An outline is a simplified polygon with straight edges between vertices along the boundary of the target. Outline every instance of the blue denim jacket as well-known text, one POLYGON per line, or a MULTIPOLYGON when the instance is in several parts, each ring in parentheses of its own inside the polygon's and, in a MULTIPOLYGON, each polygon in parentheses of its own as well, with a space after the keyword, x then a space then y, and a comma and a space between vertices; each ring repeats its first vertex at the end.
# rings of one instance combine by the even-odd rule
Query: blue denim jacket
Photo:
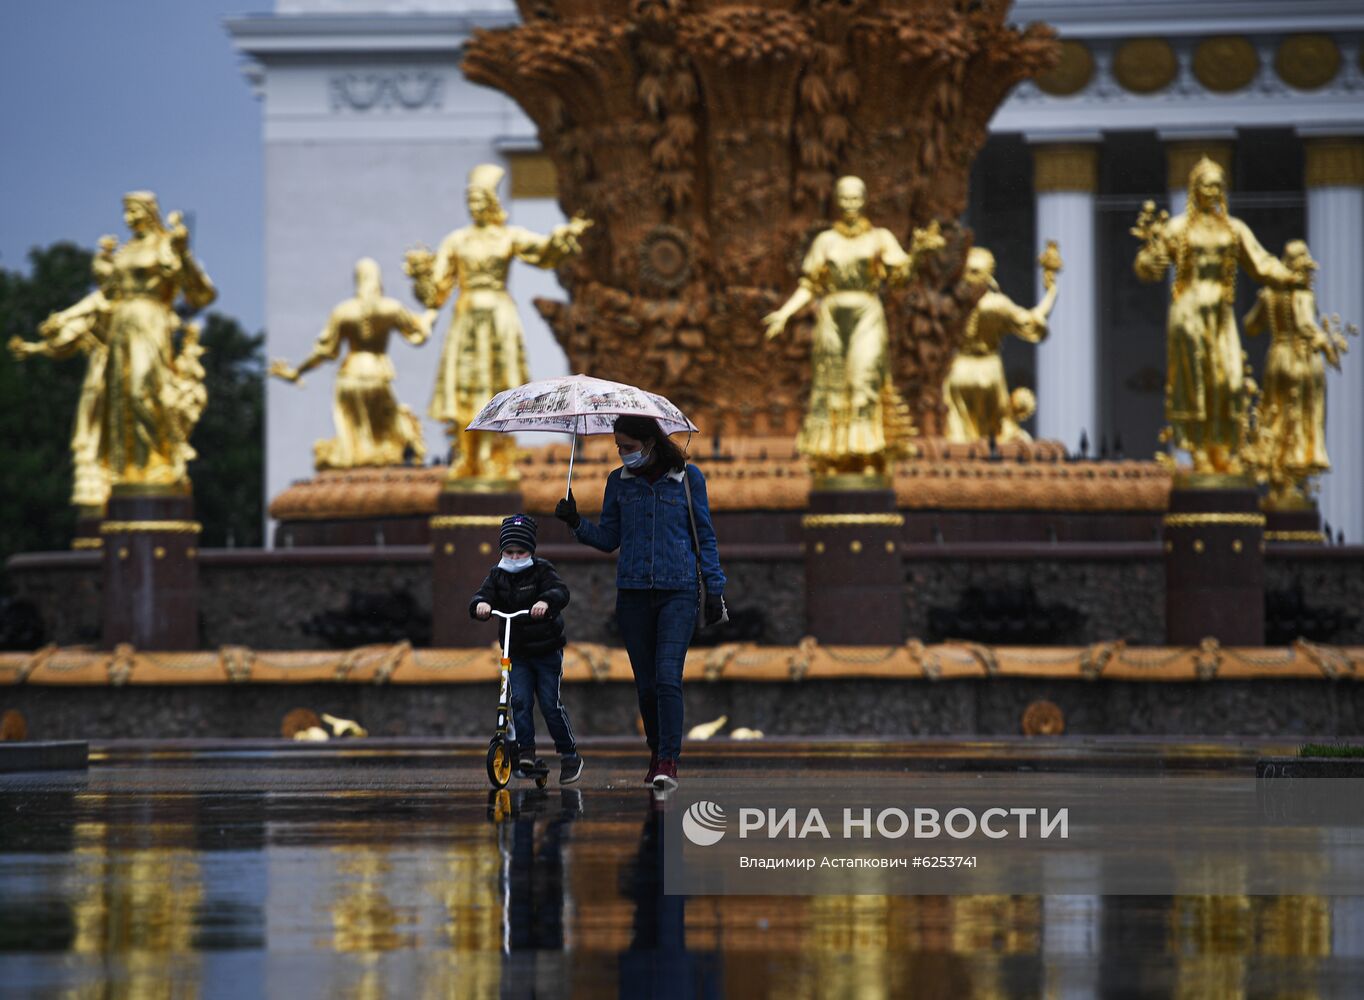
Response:
MULTIPOLYGON (((689 589, 697 587, 696 566, 682 472, 669 472, 654 484, 622 467, 611 472, 606 483, 600 522, 595 525, 584 517, 574 532, 577 540, 607 553, 618 549, 617 589, 689 589)), ((705 478, 698 468, 689 464, 686 468, 700 543, 701 569, 708 593, 722 593, 726 579, 719 562, 717 543, 708 504, 705 478)))

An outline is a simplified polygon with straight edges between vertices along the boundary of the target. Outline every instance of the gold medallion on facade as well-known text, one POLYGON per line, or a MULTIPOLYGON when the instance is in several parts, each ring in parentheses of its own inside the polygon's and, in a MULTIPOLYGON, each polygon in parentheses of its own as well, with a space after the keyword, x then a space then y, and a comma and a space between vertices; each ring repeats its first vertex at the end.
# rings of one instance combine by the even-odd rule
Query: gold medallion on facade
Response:
POLYGON ((1036 83, 1039 89, 1052 96, 1071 96, 1083 90, 1091 81, 1094 73, 1094 59, 1088 47, 1077 41, 1065 40, 1060 43, 1060 58, 1055 68, 1037 79, 1036 83))
POLYGON ((1336 77, 1340 69, 1341 59, 1339 48, 1331 37, 1323 34, 1297 34, 1284 39, 1276 52, 1275 69, 1282 81, 1299 90, 1315 90, 1323 87, 1336 77))
POLYGON ((1247 39, 1241 36, 1219 36, 1203 40, 1195 49, 1193 63, 1195 77, 1208 89, 1218 93, 1227 93, 1243 89, 1252 82, 1259 70, 1260 60, 1257 51, 1247 39))
POLYGON ((1130 92, 1141 94, 1153 93, 1166 87, 1174 80, 1178 70, 1178 62, 1173 49, 1165 40, 1157 38, 1138 38, 1123 42, 1116 51, 1113 62, 1113 73, 1120 85, 1130 92))

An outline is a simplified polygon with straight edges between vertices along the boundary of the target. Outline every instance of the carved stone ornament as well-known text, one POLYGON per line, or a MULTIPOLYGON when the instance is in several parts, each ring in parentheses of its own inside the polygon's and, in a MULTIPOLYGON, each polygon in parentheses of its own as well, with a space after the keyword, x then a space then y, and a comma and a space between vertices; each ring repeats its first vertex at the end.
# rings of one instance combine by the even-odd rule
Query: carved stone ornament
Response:
POLYGON ((665 292, 674 291, 684 286, 691 276, 692 266, 691 241, 683 231, 674 226, 660 225, 649 232, 640 244, 640 275, 646 287, 665 292))
POLYGON ((1071 96, 1083 90, 1093 78, 1095 67, 1094 59, 1088 47, 1079 41, 1065 40, 1060 43, 1061 58, 1056 67, 1036 80, 1037 87, 1045 93, 1054 96, 1071 96))
POLYGON ((1120 85, 1130 92, 1138 94, 1149 94, 1162 90, 1173 82, 1178 72, 1178 62, 1175 52, 1168 42, 1159 38, 1138 38, 1123 42, 1116 51, 1113 62, 1113 74, 1120 85))
POLYGON ((386 72, 344 73, 333 75, 329 83, 332 110, 337 111, 345 109, 361 112, 399 108, 410 111, 426 108, 438 109, 442 106, 444 82, 440 74, 430 71, 411 72, 386 72))
POLYGON ((1194 52, 1193 68, 1196 78, 1209 90, 1219 93, 1227 93, 1240 90, 1248 86, 1259 72, 1260 62, 1258 53, 1250 41, 1241 36, 1218 36, 1201 41, 1194 52))
POLYGON ((1324 87, 1336 77, 1340 69, 1342 60, 1339 48, 1331 37, 1323 34, 1297 34, 1284 39, 1276 52, 1275 68, 1278 75, 1285 83, 1299 90, 1315 90, 1324 87))
MULTIPOLYGON (((778 306, 795 280, 805 232, 832 221, 834 181, 844 173, 862 177, 868 189, 867 217, 908 245, 913 228, 960 217, 965 208, 970 165, 987 137, 990 117, 1015 85, 1053 68, 1059 51, 1049 27, 1013 28, 1007 0, 956 3, 766 0, 762 4, 537 0, 521 0, 522 24, 474 33, 461 66, 470 79, 508 94, 527 112, 556 171, 560 206, 596 220, 580 258, 558 272, 572 302, 536 302, 575 370, 640 385, 667 395, 707 432, 793 436, 804 414, 810 376, 810 314, 797 315, 781 343, 763 344, 761 318, 778 306)), ((896 385, 920 430, 931 435, 942 423, 940 388, 974 297, 958 289, 969 236, 960 232, 916 282, 884 294, 896 385)))

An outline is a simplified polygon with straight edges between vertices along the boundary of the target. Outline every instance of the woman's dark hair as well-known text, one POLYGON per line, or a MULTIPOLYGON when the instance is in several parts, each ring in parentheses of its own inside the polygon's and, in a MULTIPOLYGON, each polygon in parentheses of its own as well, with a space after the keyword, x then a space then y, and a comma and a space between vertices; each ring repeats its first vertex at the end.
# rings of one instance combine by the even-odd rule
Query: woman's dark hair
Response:
POLYGON ((623 415, 616 418, 613 425, 614 430, 647 444, 652 441, 654 461, 662 462, 665 469, 669 471, 680 471, 685 469, 687 458, 686 452, 670 439, 663 431, 655 419, 649 417, 633 415, 623 415))

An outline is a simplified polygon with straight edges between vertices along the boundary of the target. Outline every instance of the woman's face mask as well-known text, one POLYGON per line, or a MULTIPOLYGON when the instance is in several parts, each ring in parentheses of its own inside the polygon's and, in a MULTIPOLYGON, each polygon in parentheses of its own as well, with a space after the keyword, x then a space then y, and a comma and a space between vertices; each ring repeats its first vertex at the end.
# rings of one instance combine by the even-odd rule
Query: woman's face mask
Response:
POLYGON ((634 470, 645 466, 648 462, 652 450, 646 447, 634 452, 621 455, 621 461, 627 469, 634 470))
POLYGON ((499 562, 498 567, 503 570, 510 573, 518 573, 528 568, 532 565, 534 560, 532 555, 527 554, 514 558, 504 554, 499 562))

